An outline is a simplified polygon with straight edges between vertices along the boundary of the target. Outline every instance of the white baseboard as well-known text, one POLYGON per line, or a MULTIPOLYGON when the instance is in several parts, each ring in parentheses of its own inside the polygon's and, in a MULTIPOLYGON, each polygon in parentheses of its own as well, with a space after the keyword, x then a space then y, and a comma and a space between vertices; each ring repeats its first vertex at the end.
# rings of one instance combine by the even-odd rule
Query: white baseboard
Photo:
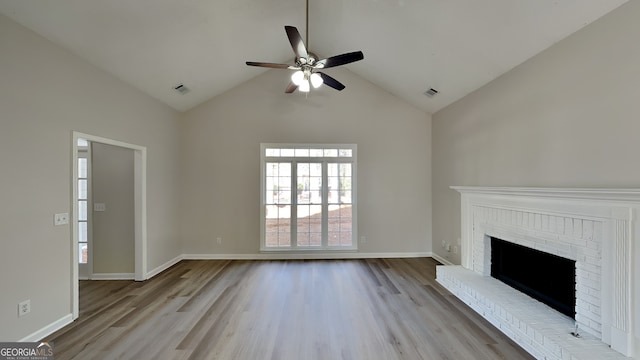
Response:
POLYGON ((135 278, 135 274, 133 273, 95 273, 90 276, 90 280, 134 280, 135 278))
POLYGON ((455 264, 444 258, 434 253, 432 253, 431 256, 432 257, 436 260, 445 265, 455 265, 455 264))
POLYGON ((431 252, 419 252, 401 253, 397 252, 391 253, 370 253, 348 252, 330 252, 296 253, 285 253, 281 252, 275 253, 268 253, 246 254, 183 254, 181 259, 188 260, 290 260, 313 259, 352 259, 375 258, 400 258, 429 257, 433 256, 431 252))
POLYGON ((20 342, 35 342, 40 341, 49 335, 69 324, 73 322, 73 318, 72 314, 68 314, 63 317, 59 319, 29 335, 17 341, 20 342))
POLYGON ((174 258, 170 260, 150 271, 144 276, 145 279, 149 279, 155 276, 179 262, 184 259, 184 255, 179 255, 174 258))
POLYGON ((183 260, 279 260, 334 259, 353 259, 376 258, 403 258, 426 257, 432 257, 442 263, 453 265, 452 263, 438 257, 431 252, 404 252, 382 253, 361 253, 352 251, 350 252, 324 252, 302 253, 291 253, 277 252, 246 254, 183 254, 176 257, 150 271, 146 274, 145 279, 149 279, 157 275, 183 260))

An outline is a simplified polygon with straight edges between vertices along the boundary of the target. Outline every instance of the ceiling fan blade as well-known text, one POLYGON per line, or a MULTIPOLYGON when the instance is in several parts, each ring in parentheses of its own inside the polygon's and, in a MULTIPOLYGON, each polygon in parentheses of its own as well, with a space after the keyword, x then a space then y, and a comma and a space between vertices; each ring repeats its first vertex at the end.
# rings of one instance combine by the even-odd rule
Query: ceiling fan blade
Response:
POLYGON ((289 94, 294 92, 298 87, 298 85, 293 84, 295 83, 290 82, 285 91, 285 93, 289 94))
POLYGON ((361 60, 364 58, 362 51, 355 51, 357 52, 352 52, 334 56, 321 60, 315 63, 314 68, 328 68, 342 65, 350 63, 361 60))
POLYGON ((299 32, 296 27, 290 26, 284 26, 291 45, 294 52, 296 56, 296 60, 299 58, 308 58, 308 54, 305 45, 299 32))
POLYGON ((247 60, 246 65, 250 66, 265 67, 269 68, 288 69, 296 70, 300 68, 298 67, 286 64, 273 63, 257 62, 248 61, 247 60))
POLYGON ((323 84, 324 84, 339 91, 343 90, 346 86, 344 85, 332 77, 324 73, 320 72, 315 72, 317 73, 321 76, 323 80, 323 84))

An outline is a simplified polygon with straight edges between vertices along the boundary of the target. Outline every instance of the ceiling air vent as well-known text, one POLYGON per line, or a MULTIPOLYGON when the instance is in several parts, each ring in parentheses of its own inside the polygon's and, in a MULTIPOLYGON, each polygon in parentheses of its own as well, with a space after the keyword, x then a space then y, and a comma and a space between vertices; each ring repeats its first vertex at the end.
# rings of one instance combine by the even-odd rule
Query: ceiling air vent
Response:
POLYGON ((433 88, 431 88, 429 89, 423 93, 425 95, 430 98, 432 98, 439 93, 439 91, 433 88))
POLYGON ((185 86, 186 85, 180 84, 172 88, 178 92, 183 95, 189 92, 191 90, 185 86))

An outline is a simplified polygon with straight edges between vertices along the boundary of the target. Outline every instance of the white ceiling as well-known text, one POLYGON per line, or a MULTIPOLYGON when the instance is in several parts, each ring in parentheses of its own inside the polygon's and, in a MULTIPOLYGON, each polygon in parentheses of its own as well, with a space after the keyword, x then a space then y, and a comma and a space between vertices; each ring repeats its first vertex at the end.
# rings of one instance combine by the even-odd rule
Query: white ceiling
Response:
MULTIPOLYGON (((360 49, 364 52, 365 60, 344 66, 356 74, 429 113, 433 113, 466 95, 622 4, 625 0, 309 0, 309 49, 323 58, 360 49), (431 99, 422 94, 431 87, 441 92, 431 99)), ((264 69, 245 66, 245 61, 293 62, 293 55, 283 25, 295 25, 305 38, 305 0, 0 0, 0 12, 157 99, 180 111, 185 111, 260 74, 264 69), (177 94, 172 87, 183 82, 191 91, 185 95, 177 94)), ((282 86, 272 89, 283 94, 291 70, 270 70, 283 72, 282 86)))

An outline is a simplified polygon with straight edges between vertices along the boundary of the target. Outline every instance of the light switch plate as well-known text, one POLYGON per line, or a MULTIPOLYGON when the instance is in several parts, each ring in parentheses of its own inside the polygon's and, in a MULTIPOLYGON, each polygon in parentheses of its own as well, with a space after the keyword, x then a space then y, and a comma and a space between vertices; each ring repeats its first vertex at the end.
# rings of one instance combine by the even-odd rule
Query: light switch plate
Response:
POLYGON ((94 211, 98 212, 102 212, 106 211, 106 204, 104 203, 94 203, 94 211))

